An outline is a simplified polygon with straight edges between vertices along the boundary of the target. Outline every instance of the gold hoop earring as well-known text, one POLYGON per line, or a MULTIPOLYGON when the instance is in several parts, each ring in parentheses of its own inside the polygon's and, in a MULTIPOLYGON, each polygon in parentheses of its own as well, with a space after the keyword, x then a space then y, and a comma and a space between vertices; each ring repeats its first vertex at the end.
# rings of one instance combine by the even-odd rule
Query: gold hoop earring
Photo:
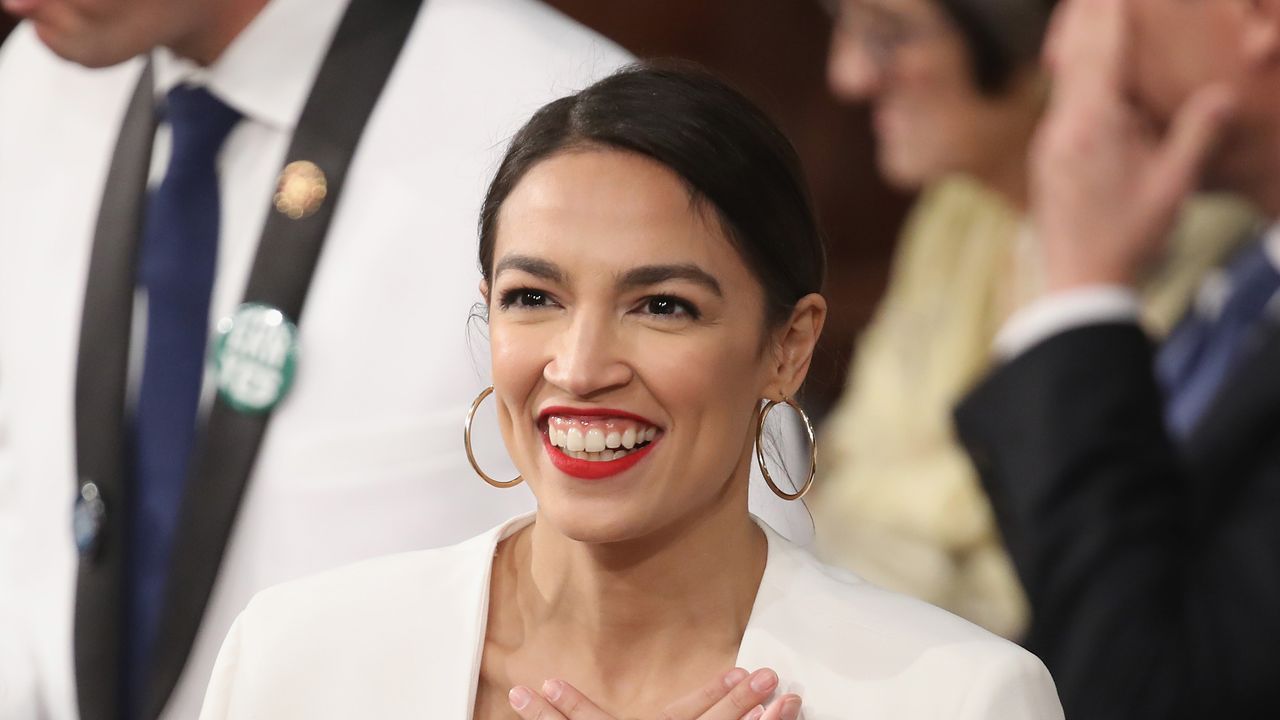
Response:
POLYGON ((756 451, 758 466, 769 488, 779 497, 788 501, 800 500, 811 488, 815 479, 817 463, 817 448, 814 429, 808 417, 796 402, 784 395, 781 401, 769 400, 760 412, 757 423, 756 434, 756 451), (810 445, 810 458, 811 462, 809 476, 801 489, 794 493, 787 493, 780 489, 771 477, 766 465, 763 447, 763 434, 765 421, 770 411, 779 404, 786 404, 795 410, 803 421, 810 445))
POLYGON ((475 457, 472 446, 471 435, 473 421, 478 408, 487 397, 494 392, 494 386, 489 386, 474 400, 466 416, 464 424, 464 441, 467 457, 475 473, 488 484, 497 488, 509 488, 519 484, 523 481, 522 476, 518 476, 513 480, 505 482, 496 480, 485 473, 480 467, 475 457))

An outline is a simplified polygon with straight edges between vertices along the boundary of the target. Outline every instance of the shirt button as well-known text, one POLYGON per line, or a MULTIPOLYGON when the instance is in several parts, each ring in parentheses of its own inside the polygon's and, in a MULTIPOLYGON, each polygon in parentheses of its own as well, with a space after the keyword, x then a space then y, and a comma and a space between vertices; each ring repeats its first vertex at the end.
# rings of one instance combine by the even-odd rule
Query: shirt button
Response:
POLYGON ((89 559, 95 556, 101 544, 103 528, 106 522, 107 510, 98 487, 92 480, 85 480, 81 486, 74 507, 72 522, 74 538, 78 552, 82 558, 89 559))

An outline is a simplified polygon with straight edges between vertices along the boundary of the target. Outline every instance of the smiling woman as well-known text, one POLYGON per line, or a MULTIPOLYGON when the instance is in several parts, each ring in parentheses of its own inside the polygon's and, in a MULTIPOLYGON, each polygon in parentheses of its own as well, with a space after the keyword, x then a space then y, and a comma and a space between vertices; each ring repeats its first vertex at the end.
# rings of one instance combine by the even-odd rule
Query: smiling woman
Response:
POLYGON ((601 719, 619 717, 796 719, 803 703, 806 718, 1061 718, 1052 682, 1035 657, 946 613, 828 570, 747 513, 747 484, 761 402, 787 400, 802 384, 825 317, 822 244, 791 147, 766 118, 738 93, 698 70, 644 64, 542 108, 514 139, 483 206, 479 254, 492 346, 493 395, 506 448, 538 500, 538 510, 456 547, 372 561, 260 594, 236 623, 219 658, 202 717, 379 717, 601 719))

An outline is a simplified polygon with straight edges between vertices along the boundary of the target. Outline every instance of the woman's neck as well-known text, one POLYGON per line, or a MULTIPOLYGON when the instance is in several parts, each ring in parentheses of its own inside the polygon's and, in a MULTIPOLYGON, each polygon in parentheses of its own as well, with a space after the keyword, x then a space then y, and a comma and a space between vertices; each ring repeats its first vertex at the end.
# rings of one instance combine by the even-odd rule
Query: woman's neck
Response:
POLYGON ((582 659, 569 661, 575 673, 599 673, 595 678, 576 677, 569 680, 626 694, 626 687, 641 684, 654 667, 672 666, 673 660, 686 658, 695 647, 732 659, 742 638, 765 566, 768 540, 747 514, 745 475, 712 504, 642 538, 609 544, 579 542, 560 534, 550 522, 539 522, 513 539, 508 555, 515 580, 512 594, 526 643, 553 643, 564 656, 582 659))
POLYGON ((990 159, 988 165, 977 170, 973 174, 982 184, 999 195, 1014 209, 1020 212, 1026 212, 1029 207, 1029 189, 1028 152, 1030 139, 1028 143, 1016 143, 1017 150, 990 159))
POLYGON ((1028 165, 1030 149, 1047 104, 1049 88, 1048 80, 1039 69, 1033 66, 1025 68, 1016 74, 1001 97, 993 101, 998 104, 998 118, 1004 118, 995 125, 1000 129, 999 145, 981 154, 981 159, 970 174, 1001 196, 1017 211, 1026 212, 1029 207, 1030 172, 1028 165))

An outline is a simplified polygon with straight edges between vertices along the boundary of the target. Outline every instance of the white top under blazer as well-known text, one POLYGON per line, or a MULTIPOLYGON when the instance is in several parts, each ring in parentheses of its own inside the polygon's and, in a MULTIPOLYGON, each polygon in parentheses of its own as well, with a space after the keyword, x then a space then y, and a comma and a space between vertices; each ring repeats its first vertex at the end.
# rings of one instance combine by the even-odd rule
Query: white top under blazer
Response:
MULTIPOLYGON (((534 521, 526 514, 459 545, 375 559, 271 588, 257 595, 232 626, 219 654, 201 715, 202 720, 262 718, 423 718, 463 720, 472 716, 485 633, 492 562, 498 543, 534 521)), ((737 665, 751 669, 767 666, 779 672, 781 691, 802 694, 805 720, 869 719, 1060 720, 1063 714, 1052 679, 1040 660, 1025 650, 931 605, 878 588, 848 573, 829 568, 761 523, 768 540, 767 564, 739 650, 737 665)))

